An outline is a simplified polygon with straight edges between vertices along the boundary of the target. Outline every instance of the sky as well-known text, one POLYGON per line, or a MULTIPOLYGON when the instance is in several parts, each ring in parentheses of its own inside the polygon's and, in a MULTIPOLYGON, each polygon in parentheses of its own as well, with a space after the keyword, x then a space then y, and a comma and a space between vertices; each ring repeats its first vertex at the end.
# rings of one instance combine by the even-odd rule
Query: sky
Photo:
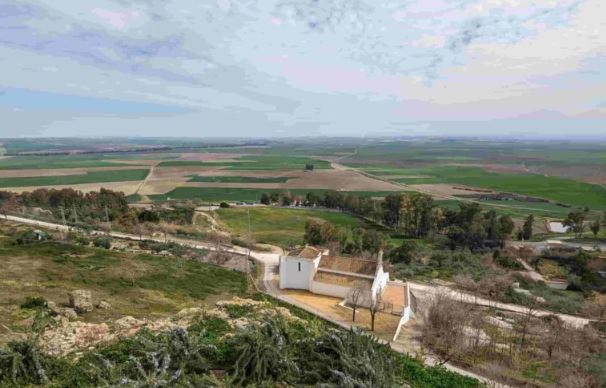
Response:
POLYGON ((606 0, 138 0, 66 1, 0 0, 0 136, 167 136, 190 137, 395 136, 526 136, 549 137, 606 136, 606 0))

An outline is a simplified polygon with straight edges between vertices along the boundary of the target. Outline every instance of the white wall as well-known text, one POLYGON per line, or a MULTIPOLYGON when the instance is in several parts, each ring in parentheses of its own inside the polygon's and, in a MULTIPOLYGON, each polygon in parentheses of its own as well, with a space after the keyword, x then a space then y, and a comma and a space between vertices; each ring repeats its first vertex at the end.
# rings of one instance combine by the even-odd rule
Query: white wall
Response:
POLYGON ((280 259, 279 273, 280 277, 280 288, 299 289, 309 290, 311 281, 315 273, 317 266, 316 260, 312 260, 288 256, 281 256, 280 259))
POLYGON ((310 291, 314 293, 324 295, 336 297, 341 298, 345 298, 348 296, 350 289, 349 287, 342 286, 314 281, 311 282, 311 287, 310 291))
POLYGON ((381 292, 386 285, 389 280, 389 273, 383 271, 382 266, 378 266, 373 283, 371 289, 371 295, 373 299, 373 301, 377 294, 377 292, 381 292))

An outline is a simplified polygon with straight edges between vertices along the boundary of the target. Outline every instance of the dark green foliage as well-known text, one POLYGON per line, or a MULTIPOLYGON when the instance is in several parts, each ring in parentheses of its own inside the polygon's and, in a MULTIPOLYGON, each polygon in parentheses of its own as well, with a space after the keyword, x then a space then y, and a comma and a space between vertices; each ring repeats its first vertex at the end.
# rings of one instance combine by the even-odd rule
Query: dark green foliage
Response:
POLYGON ((50 239, 50 236, 46 233, 42 231, 38 230, 26 230, 28 231, 23 231, 17 234, 14 238, 14 243, 17 245, 23 245, 35 243, 41 241, 45 241, 50 239))
MULTIPOLYGON (((0 350, 0 387, 19 387, 31 385, 64 388, 125 386, 130 387, 206 387, 231 386, 253 386, 262 387, 284 386, 394 387, 409 383, 414 387, 479 387, 478 381, 438 368, 425 368, 422 363, 407 356, 396 353, 373 337, 358 331, 347 331, 326 328, 303 313, 306 320, 286 322, 283 318, 266 316, 261 322, 236 332, 225 320, 215 317, 202 317, 187 329, 176 329, 159 333, 153 333, 144 329, 133 337, 126 338, 84 354, 78 359, 43 356, 33 341, 13 342, 0 350), (210 370, 225 369, 228 373, 222 383, 213 377, 210 370)), ((258 296, 266 301, 267 296, 258 296)))
POLYGON ((255 325, 241 333, 233 339, 235 354, 239 355, 234 365, 233 372, 234 384, 239 385, 247 385, 253 383, 260 383, 276 381, 292 382, 300 371, 295 361, 295 357, 290 337, 290 332, 287 325, 283 320, 279 319, 267 319, 259 325, 255 325))
POLYGON ((110 249, 111 247, 111 239, 107 237, 96 237, 93 241, 93 246, 106 249, 110 249))
POLYGON ((224 307, 230 318, 238 318, 243 317, 249 315, 254 309, 252 305, 251 305, 226 304, 224 307))
POLYGON ((523 223, 522 232, 522 237, 524 240, 528 240, 532 237, 533 233, 534 217, 534 215, 530 214, 526 219, 524 225, 523 223))
POLYGON ((419 249, 417 241, 412 240, 403 240, 400 246, 390 251, 389 257, 390 261, 395 264, 398 263, 410 264, 414 259, 415 261, 419 253, 419 249))
POLYGON ((27 340, 23 341, 15 341, 11 342, 4 348, 0 349, 0 386, 10 386, 21 387, 30 384, 46 384, 48 380, 46 371, 47 361, 34 340, 27 340))
POLYGON ((413 388, 432 388, 436 387, 445 388, 481 387, 480 381, 447 370, 443 367, 439 366, 429 367, 424 366, 422 362, 407 355, 399 354, 397 356, 398 365, 402 376, 413 388))
POLYGON ((336 329, 329 329, 317 338, 301 342, 299 350, 299 360, 301 367, 302 379, 304 384, 316 384, 320 382, 329 386, 350 387, 392 387, 401 385, 395 366, 395 358, 388 345, 380 344, 376 338, 370 335, 354 330, 345 331, 336 329))
POLYGON ((25 309, 43 309, 47 308, 48 304, 45 298, 39 296, 31 297, 33 296, 28 296, 25 300, 20 306, 20 308, 25 309))
POLYGON ((219 208, 229 208, 230 206, 229 204, 225 202, 221 202, 219 206, 221 207, 219 208))
POLYGON ((501 254, 499 250, 495 251, 494 250, 493 258, 495 262, 499 265, 504 268, 515 270, 519 270, 523 269, 523 267, 518 261, 511 257, 507 255, 501 254))

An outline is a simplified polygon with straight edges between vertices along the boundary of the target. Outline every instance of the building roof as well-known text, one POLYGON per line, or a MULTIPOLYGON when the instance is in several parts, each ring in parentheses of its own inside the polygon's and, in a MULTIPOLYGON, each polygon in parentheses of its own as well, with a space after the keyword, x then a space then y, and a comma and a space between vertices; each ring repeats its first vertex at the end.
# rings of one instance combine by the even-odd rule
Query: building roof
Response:
POLYGON ((350 275, 338 273, 325 272, 321 271, 317 271, 314 277, 314 281, 322 283, 332 284, 347 287, 353 287, 358 281, 360 284, 364 284, 370 289, 372 285, 372 280, 358 277, 354 275, 350 275))
POLYGON ((289 253, 289 256, 299 257, 301 258, 310 259, 314 259, 318 257, 321 253, 321 251, 313 247, 309 246, 306 246, 300 250, 294 251, 289 253))
POLYGON ((326 256, 326 255, 321 258, 319 265, 319 269, 325 269, 363 275, 374 276, 377 268, 377 261, 363 259, 338 256, 326 256))

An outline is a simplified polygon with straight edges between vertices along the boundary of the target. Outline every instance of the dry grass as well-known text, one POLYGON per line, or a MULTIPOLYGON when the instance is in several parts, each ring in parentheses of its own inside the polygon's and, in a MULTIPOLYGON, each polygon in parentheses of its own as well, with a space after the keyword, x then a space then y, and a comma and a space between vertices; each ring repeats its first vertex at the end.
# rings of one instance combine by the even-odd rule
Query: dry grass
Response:
MULTIPOLYGON (((339 305, 342 299, 314 294, 306 291, 294 290, 282 290, 284 294, 296 301, 322 313, 339 322, 350 325, 353 324, 366 330, 370 330, 371 319, 368 309, 360 308, 357 310, 355 323, 351 320, 352 316, 352 310, 339 305)), ((381 338, 391 340, 397 328, 400 317, 395 315, 379 312, 376 317, 375 324, 375 333, 381 338)))

